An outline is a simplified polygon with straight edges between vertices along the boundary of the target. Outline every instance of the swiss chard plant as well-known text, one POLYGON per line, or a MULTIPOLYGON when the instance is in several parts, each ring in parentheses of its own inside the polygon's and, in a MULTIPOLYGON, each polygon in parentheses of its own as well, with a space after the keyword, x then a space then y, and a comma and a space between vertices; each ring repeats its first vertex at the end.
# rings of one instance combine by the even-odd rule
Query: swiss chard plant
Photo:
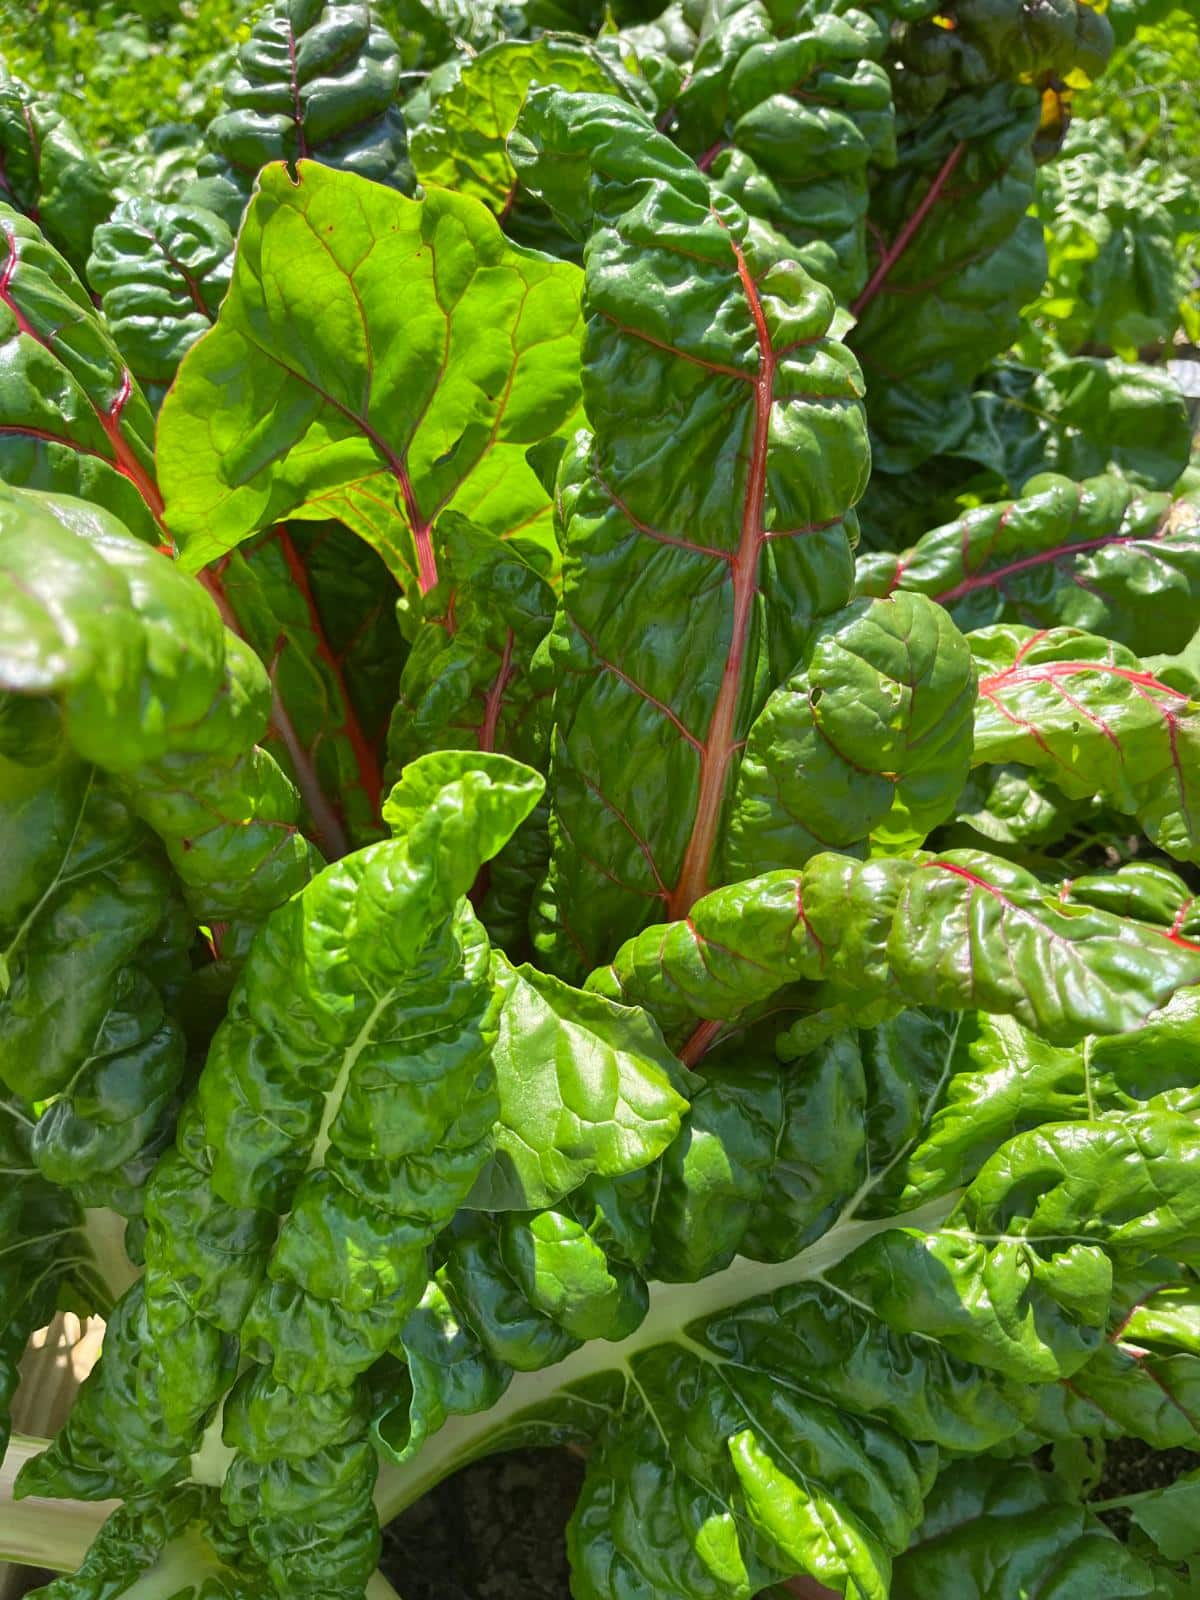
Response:
MULTIPOLYGON (((1128 302, 1113 306, 1112 354, 1088 354, 1070 317, 1052 355, 1036 330, 1053 316, 1035 185, 1061 140, 1066 84, 1101 72, 1110 26, 1080 0, 676 5, 394 7, 277 0, 254 21, 212 124, 92 157, 53 104, 11 82, 0 102, 0 1221, 0 1557, 60 1570, 47 1599, 384 1595, 379 1528, 466 1462, 515 1445, 576 1446, 587 1469, 567 1538, 576 1600, 746 1600, 809 1580, 846 1599, 1190 1595, 1187 1481, 1117 1538, 1091 1470, 1113 1440, 1200 1451, 1200 498, 1179 391, 1131 362, 1128 302), (7 1432, 25 1340, 63 1307, 105 1317, 104 1351, 53 1441, 7 1432)), ((1064 166, 1062 206, 1092 192, 1064 166)))

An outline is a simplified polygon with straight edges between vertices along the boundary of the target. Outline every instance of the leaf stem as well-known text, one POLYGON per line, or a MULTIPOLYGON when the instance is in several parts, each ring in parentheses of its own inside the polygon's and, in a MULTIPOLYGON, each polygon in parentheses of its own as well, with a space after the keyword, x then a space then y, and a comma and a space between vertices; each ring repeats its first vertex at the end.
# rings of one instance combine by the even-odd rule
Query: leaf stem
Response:
POLYGON ((850 308, 857 318, 881 291, 893 268, 903 255, 939 198, 946 184, 966 150, 966 140, 960 140, 953 148, 934 177, 927 192, 903 226, 892 244, 883 254, 866 286, 850 308))

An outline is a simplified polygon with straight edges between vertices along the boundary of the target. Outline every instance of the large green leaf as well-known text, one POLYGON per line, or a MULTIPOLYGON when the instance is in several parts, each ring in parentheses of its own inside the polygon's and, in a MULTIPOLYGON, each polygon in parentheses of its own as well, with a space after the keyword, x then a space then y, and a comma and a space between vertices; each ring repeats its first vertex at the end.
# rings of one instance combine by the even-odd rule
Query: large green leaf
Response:
POLYGON ((497 1104, 489 1050, 496 1034, 486 940, 461 900, 482 859, 495 852, 536 802, 542 780, 503 756, 433 756, 414 764, 392 799, 398 838, 368 847, 327 869, 273 916, 253 946, 183 1122, 175 1155, 161 1165, 149 1190, 146 1277, 118 1310, 126 1344, 104 1358, 52 1449, 24 1469, 21 1492, 77 1493, 81 1472, 97 1493, 190 1477, 220 1487, 222 1505, 280 1591, 310 1594, 361 1587, 375 1562, 380 1540, 369 1501, 376 1463, 364 1436, 369 1413, 360 1374, 382 1353, 426 1288, 429 1245, 469 1190, 487 1157, 497 1104), (132 1403, 136 1425, 121 1414, 132 1403))
POLYGON ((750 0, 733 0, 700 13, 694 58, 665 118, 667 130, 712 176, 715 186, 783 234, 806 269, 847 302, 862 288, 867 276, 866 217, 870 169, 888 167, 896 158, 890 79, 879 62, 888 39, 881 18, 847 5, 803 4, 785 11, 750 0))
POLYGON ((1107 636, 1143 654, 1182 649, 1193 634, 1200 593, 1200 504, 1193 492, 1180 497, 1135 491, 1118 478, 1100 477, 1079 483, 1049 475, 1030 483, 1022 499, 972 508, 956 521, 927 533, 914 547, 898 555, 878 553, 859 559, 857 578, 860 594, 881 595, 912 589, 940 602, 965 631, 1000 622, 1017 622, 1045 628, 1063 623, 1107 636))
POLYGON ((162 410, 157 456, 169 524, 183 546, 183 562, 192 571, 286 516, 339 519, 376 547, 402 583, 428 591, 438 578, 437 518, 446 507, 463 511, 494 534, 548 539, 549 499, 525 457, 525 449, 560 429, 578 405, 578 270, 512 246, 481 202, 438 189, 416 202, 350 174, 302 161, 294 179, 281 164, 266 168, 240 234, 232 284, 214 330, 190 351, 162 410))
POLYGON ((720 874, 719 853, 744 739, 768 695, 799 660, 814 624, 846 603, 850 585, 849 508, 864 486, 866 454, 858 372, 844 348, 829 336, 833 299, 792 261, 780 241, 710 189, 704 176, 638 110, 611 99, 535 89, 511 145, 524 183, 575 212, 597 214, 586 257, 584 400, 594 434, 580 436, 559 473, 564 545, 563 605, 550 645, 557 679, 552 779, 554 960, 568 970, 605 957, 615 943, 663 911, 680 916, 720 874))
POLYGON ((791 997, 800 1009, 842 1005, 862 1012, 878 1000, 1011 1014, 1052 1042, 1069 1042, 1088 1033, 1116 1033, 1142 1020, 1181 987, 1200 981, 1200 947, 1173 929, 1161 929, 1085 907, 1066 905, 1032 874, 1010 863, 968 850, 939 856, 859 861, 829 852, 813 857, 800 872, 778 871, 715 891, 696 904, 687 920, 647 929, 620 948, 610 966, 594 972, 588 986, 652 1012, 670 1038, 711 1038, 720 1026, 800 981, 813 986, 791 997))
POLYGON ((299 796, 270 757, 254 743, 265 727, 270 701, 267 674, 247 647, 226 629, 212 600, 200 584, 96 507, 66 498, 8 489, 0 497, 0 568, 9 580, 0 592, 0 690, 57 704, 67 741, 81 759, 116 779, 129 805, 159 834, 196 915, 202 920, 257 919, 297 889, 310 874, 314 852, 295 827, 299 796))
POLYGON ((980 1461, 950 1465, 939 1478, 926 1505, 926 1517, 909 1551, 896 1563, 891 1600, 1021 1600, 1035 1592, 1041 1600, 1070 1600, 1083 1592, 1100 1600, 1146 1600, 1159 1593, 1153 1573, 1083 1506, 1071 1500, 1054 1478, 1029 1464, 980 1461))
POLYGON ((0 205, 0 327, 4 334, 6 357, 0 388, 0 475, 9 483, 81 496, 115 513, 136 535, 152 543, 162 541, 161 503, 153 476, 153 415, 84 287, 65 260, 45 240, 35 224, 0 205))
MULTIPOLYGON (((433 1292, 405 1330, 420 1355, 420 1383, 377 1423, 378 1444, 397 1464, 381 1478, 378 1499, 390 1512, 473 1456, 519 1442, 589 1441, 586 1482, 568 1534, 575 1594, 598 1600, 645 1592, 671 1600, 732 1600, 799 1572, 865 1600, 887 1600, 893 1567, 919 1526, 942 1451, 975 1454, 1016 1434, 1044 1388, 1080 1369, 1103 1342, 1115 1265, 1177 1242, 1192 1224, 1197 1135, 1190 1119, 1142 1114, 1123 1126, 1065 1124, 1009 1139, 953 1207, 949 1199, 872 1224, 853 1220, 860 1191, 818 1242, 786 1262, 758 1267, 742 1259, 694 1285, 651 1285, 644 1320, 614 1346, 598 1340, 572 1350, 556 1305, 529 1286, 513 1241, 472 1234, 452 1243, 433 1292), (497 1400, 496 1370, 517 1368, 497 1400)), ((581 1257, 575 1274, 562 1253, 555 1257, 566 1300, 574 1309, 593 1268, 581 1257)), ((606 1259, 618 1271, 622 1254, 609 1243, 606 1259)))
POLYGON ((979 696, 975 720, 975 761, 1016 762, 1039 771, 1069 797, 1100 796, 1119 811, 1133 814, 1152 842, 1171 856, 1190 861, 1200 856, 1200 708, 1188 692, 1159 680, 1133 653, 1107 640, 1072 629, 1035 630, 1008 625, 979 630, 969 637, 979 676, 979 696))

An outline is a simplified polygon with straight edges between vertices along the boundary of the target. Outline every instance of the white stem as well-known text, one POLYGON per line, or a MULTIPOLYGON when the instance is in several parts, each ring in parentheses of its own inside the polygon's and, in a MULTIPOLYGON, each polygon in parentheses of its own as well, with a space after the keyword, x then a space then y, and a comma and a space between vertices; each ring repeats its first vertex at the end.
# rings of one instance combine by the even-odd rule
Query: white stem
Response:
POLYGON ((938 1197, 915 1210, 888 1218, 846 1222, 835 1226, 807 1249, 782 1263, 761 1263, 737 1257, 727 1268, 695 1283, 651 1284, 648 1314, 634 1333, 620 1342, 591 1341, 554 1366, 537 1371, 516 1373, 500 1401, 485 1413, 450 1417, 404 1466, 382 1462, 374 1497, 381 1521, 385 1524, 458 1468, 494 1448, 504 1448, 498 1436, 524 1412, 547 1403, 556 1393, 598 1374, 622 1368, 640 1351, 675 1340, 688 1325, 789 1285, 821 1276, 866 1240, 890 1229, 913 1227, 924 1231, 939 1226, 959 1199, 958 1191, 938 1197))
POLYGON ((91 1503, 32 1498, 14 1502, 11 1494, 16 1474, 24 1462, 45 1449, 48 1441, 14 1434, 0 1467, 0 1559, 57 1571, 75 1571, 105 1519, 117 1508, 117 1501, 91 1503))
POLYGON ((114 1304, 141 1275, 141 1271, 130 1262, 124 1248, 125 1218, 108 1208, 86 1208, 84 1212, 84 1234, 90 1247, 96 1267, 113 1300, 114 1304))

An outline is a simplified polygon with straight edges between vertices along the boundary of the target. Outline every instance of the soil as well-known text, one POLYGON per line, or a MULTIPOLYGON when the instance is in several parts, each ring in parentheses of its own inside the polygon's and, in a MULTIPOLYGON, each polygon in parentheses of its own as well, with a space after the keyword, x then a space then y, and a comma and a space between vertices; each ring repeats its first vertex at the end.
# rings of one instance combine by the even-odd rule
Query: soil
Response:
POLYGON ((564 1533, 582 1484, 584 1465, 578 1456, 565 1450, 528 1450, 489 1457, 455 1474, 385 1529, 381 1568, 405 1600, 571 1600, 564 1533))

